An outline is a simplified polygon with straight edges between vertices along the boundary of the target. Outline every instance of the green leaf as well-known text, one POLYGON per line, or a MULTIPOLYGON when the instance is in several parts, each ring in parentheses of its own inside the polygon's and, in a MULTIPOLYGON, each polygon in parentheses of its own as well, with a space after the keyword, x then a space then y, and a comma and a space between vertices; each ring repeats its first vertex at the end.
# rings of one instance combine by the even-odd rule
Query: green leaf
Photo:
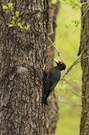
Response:
POLYGON ((22 29, 23 29, 23 27, 22 23, 18 22, 17 25, 18 26, 22 29))
POLYGON ((13 20, 11 20, 11 24, 14 25, 15 25, 15 21, 13 20))
POLYGON ((13 18, 11 19, 16 20, 16 16, 15 15, 11 17, 13 18))
POLYGON ((23 26, 25 23, 25 21, 23 21, 22 24, 23 26))
POLYGON ((80 24, 80 20, 72 20, 72 22, 76 27, 80 24))
POLYGON ((9 2, 8 4, 8 8, 13 9, 14 8, 13 3, 9 2))
POLYGON ((7 10, 9 8, 5 5, 4 4, 2 8, 5 10, 7 10))
POLYGON ((65 24, 65 28, 69 28, 70 26, 70 24, 65 24))
POLYGON ((9 23, 8 27, 12 27, 16 25, 16 22, 13 20, 11 20, 10 25, 9 23))
POLYGON ((16 17, 19 17, 19 11, 16 11, 15 13, 16 17))
POLYGON ((30 26, 31 25, 26 25, 28 26, 24 26, 25 30, 29 30, 30 26))
POLYGON ((8 27, 13 27, 14 25, 13 24, 9 24, 8 27))

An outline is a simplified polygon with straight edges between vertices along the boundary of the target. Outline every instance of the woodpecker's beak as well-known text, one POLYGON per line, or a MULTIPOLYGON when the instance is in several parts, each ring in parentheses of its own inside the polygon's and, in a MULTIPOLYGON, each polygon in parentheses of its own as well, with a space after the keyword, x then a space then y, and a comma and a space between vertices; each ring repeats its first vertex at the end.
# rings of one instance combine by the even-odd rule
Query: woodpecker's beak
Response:
POLYGON ((53 58, 56 63, 58 63, 58 61, 54 58, 53 58))

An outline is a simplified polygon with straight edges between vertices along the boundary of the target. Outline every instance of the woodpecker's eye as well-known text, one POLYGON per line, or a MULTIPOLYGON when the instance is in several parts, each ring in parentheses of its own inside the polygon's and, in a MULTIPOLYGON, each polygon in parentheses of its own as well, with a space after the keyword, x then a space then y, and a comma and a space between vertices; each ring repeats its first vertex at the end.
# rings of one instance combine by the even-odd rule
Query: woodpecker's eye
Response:
POLYGON ((63 64, 61 61, 60 64, 63 64))

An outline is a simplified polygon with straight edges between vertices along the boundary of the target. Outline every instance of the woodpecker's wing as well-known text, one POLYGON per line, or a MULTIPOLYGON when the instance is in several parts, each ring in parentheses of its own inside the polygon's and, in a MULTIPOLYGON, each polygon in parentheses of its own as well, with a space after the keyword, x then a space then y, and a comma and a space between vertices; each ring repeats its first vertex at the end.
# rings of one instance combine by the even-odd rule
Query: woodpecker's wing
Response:
POLYGON ((60 79, 61 73, 57 66, 55 67, 54 67, 48 72, 45 84, 45 92, 43 98, 43 103, 47 104, 47 99, 51 92, 55 87, 60 79))
POLYGON ((50 87, 50 92, 55 88, 58 82, 55 82, 51 88, 50 87))
MULTIPOLYGON (((46 93, 44 94, 43 101, 44 104, 48 105, 47 100, 47 99, 49 96, 51 92, 55 87, 57 84, 57 82, 55 82, 53 86, 49 89, 49 85, 48 88, 46 86, 47 90, 46 88, 46 93)), ((50 81, 50 80, 49 79, 49 81, 50 81)), ((48 84, 49 84, 49 83, 48 82, 48 84)))
POLYGON ((61 75, 61 73, 59 69, 57 67, 57 66, 53 68, 52 67, 52 71, 51 69, 47 77, 47 80, 50 80, 48 81, 49 85, 50 92, 54 89, 60 79, 61 75))

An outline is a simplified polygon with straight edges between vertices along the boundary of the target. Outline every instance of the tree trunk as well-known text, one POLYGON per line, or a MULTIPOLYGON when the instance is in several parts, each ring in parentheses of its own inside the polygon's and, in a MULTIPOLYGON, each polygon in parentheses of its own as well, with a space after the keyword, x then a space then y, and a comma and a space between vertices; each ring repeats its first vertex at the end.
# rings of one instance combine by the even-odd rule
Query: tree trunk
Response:
MULTIPOLYGON (((47 134, 51 133, 55 133, 56 125, 59 115, 58 112, 58 107, 55 95, 54 93, 51 93, 50 98, 48 98, 48 101, 49 105, 50 106, 46 107, 46 128, 47 134)), ((56 23, 56 19, 59 7, 59 0, 56 4, 52 4, 50 0, 49 2, 49 6, 48 13, 49 17, 48 26, 48 34, 53 33, 49 36, 52 41, 53 43, 55 39, 55 37, 56 23)), ((54 52, 54 48, 49 41, 48 39, 47 41, 47 46, 48 44, 47 51, 47 58, 46 65, 46 69, 47 73, 53 66, 53 64, 54 60, 53 62, 54 52)))
MULTIPOLYGON (((49 19, 48 10, 49 4, 48 0, 40 0, 24 1, 12 0, 9 2, 13 2, 15 11, 20 11, 20 18, 18 18, 22 21, 25 21, 26 23, 31 25, 31 27, 28 31, 20 29, 18 26, 13 26, 15 27, 8 28, 8 23, 10 23, 11 15, 2 10, 2 5, 8 4, 9 0, 5 0, 7 1, 0 1, 0 17, 1 15, 0 23, 0 46, 1 44, 0 53, 0 87, 0 123, 1 121, 0 131, 1 135, 35 135, 44 135, 50 131, 50 132, 54 132, 55 128, 52 129, 49 123, 48 126, 45 118, 45 111, 46 107, 42 106, 42 100, 43 78, 43 68, 46 63, 47 54, 48 40, 47 42, 48 30, 48 17, 49 19)), ((57 106, 54 105, 54 109, 56 113, 51 114, 54 117, 51 117, 50 118, 52 122, 52 118, 55 117, 57 112, 57 106)), ((55 119, 55 123, 53 127, 55 127, 56 121, 58 119, 55 119)), ((49 116, 48 114, 47 117, 49 116)))
MULTIPOLYGON (((8 24, 10 20, 10 16, 4 12, 2 10, 0 13, 2 13, 0 16, 2 16, 1 20, 0 41, 2 55, 1 56, 1 68, 0 66, 1 71, 0 76, 1 74, 1 79, 0 83, 1 89, 1 98, 0 96, 1 102, 1 131, 1 135, 34 135, 44 135, 45 133, 45 118, 44 114, 45 110, 42 106, 42 100, 43 78, 43 72, 42 68, 43 68, 46 61, 46 56, 47 46, 46 42, 47 32, 47 18, 46 20, 47 14, 47 1, 37 0, 33 1, 12 0, 14 4, 15 8, 16 11, 20 11, 20 19, 31 25, 31 27, 29 31, 22 30, 16 26, 11 28, 8 28, 7 24, 8 24)), ((6 4, 10 1, 8 0, 4 1, 2 1, 2 4, 6 4)))
MULTIPOLYGON (((85 59, 81 61, 82 73, 82 96, 85 98, 82 98, 82 109, 81 120, 80 131, 80 135, 89 135, 89 57, 86 56, 89 56, 89 15, 88 4, 83 4, 81 10, 81 19, 82 17, 81 24, 81 36, 80 43, 80 47, 78 55, 80 55, 80 53, 82 54, 82 58, 80 59, 85 59)), ((86 0, 81 0, 81 3, 84 3, 85 1, 86 0)))

